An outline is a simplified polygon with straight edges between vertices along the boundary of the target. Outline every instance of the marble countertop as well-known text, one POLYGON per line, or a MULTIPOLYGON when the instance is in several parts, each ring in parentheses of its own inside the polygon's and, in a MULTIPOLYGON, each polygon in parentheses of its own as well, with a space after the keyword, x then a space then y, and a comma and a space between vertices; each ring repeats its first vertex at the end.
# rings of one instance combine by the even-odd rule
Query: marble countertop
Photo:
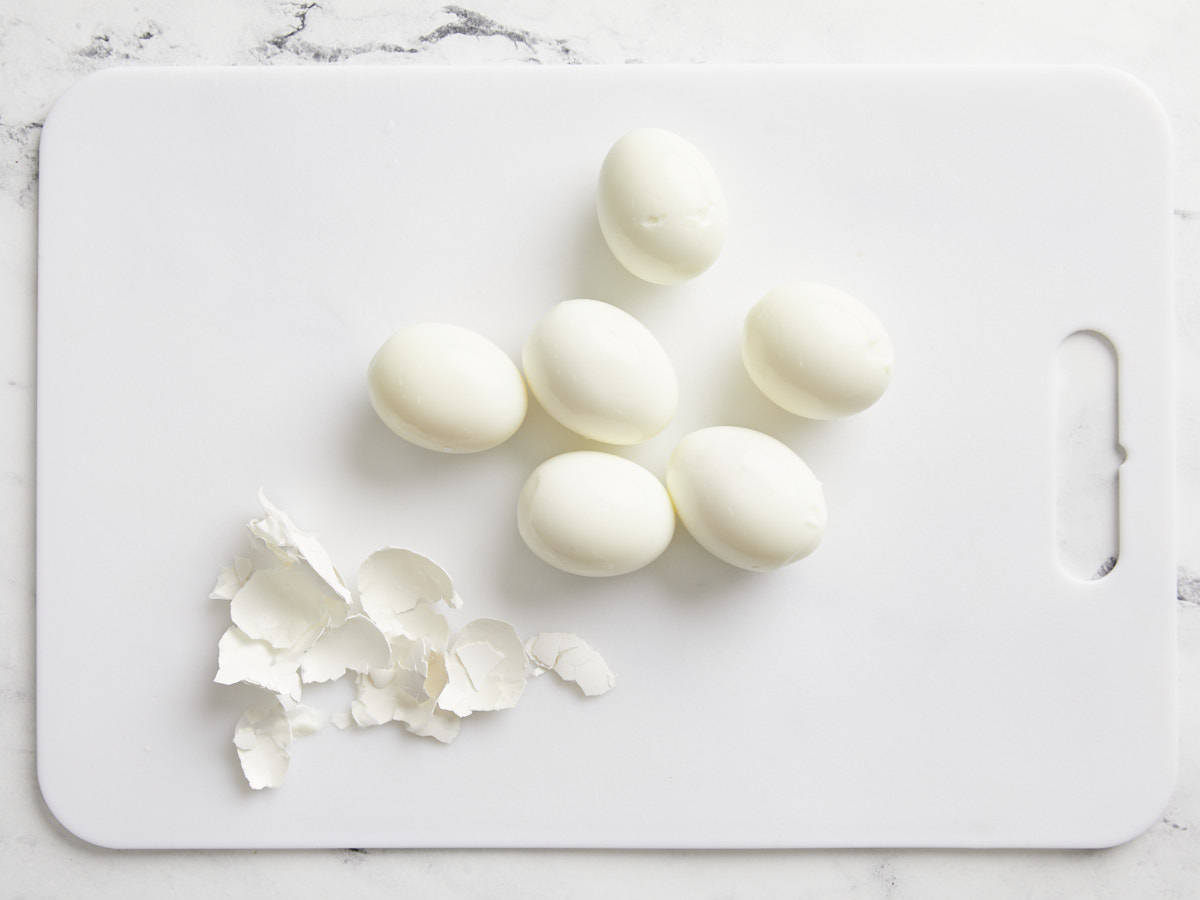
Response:
POLYGON ((172 0, 146 0, 136 5, 97 0, 0 0, 0 736, 0 863, 6 897, 250 895, 270 898, 377 889, 429 897, 601 897, 620 892, 681 897, 1194 896, 1200 872, 1200 562, 1200 224, 1200 7, 1172 0, 1124 0, 1099 7, 1083 0, 1023 1, 991 7, 940 0, 926 2, 753 0, 743 4, 636 2, 558 4, 542 0, 495 0, 473 8, 375 0, 253 1, 198 5, 172 0), (40 127, 53 100, 91 70, 119 65, 497 64, 692 62, 1103 63, 1127 70, 1150 85, 1170 113, 1174 134, 1178 384, 1178 578, 1182 748, 1179 787, 1162 820, 1142 837, 1112 850, 1055 852, 846 851, 746 852, 477 851, 121 852, 98 849, 73 837, 52 818, 37 790, 34 747, 34 473, 37 156, 40 127))

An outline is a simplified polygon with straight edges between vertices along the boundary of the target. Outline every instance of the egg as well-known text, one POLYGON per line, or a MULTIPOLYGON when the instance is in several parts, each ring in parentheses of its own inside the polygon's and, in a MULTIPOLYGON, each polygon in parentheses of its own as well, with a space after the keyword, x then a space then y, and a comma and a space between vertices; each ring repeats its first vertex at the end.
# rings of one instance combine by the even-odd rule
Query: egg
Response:
POLYGON ((386 341, 371 360, 368 371, 368 385, 371 404, 384 423, 399 436, 420 447, 448 453, 469 453, 489 449, 506 441, 521 425, 527 410, 527 397, 521 374, 509 356, 488 339, 468 329, 448 324, 427 323, 401 328, 386 341))
POLYGON ((537 325, 522 350, 522 364, 530 389, 547 412, 563 426, 591 440, 618 445, 631 445, 646 440, 661 431, 673 417, 678 403, 678 382, 671 362, 658 340, 639 320, 611 304, 589 299, 573 299, 555 305, 537 325))
POLYGON ((743 363, 753 383, 774 403, 793 414, 821 420, 845 417, 866 409, 880 398, 891 380, 894 356, 891 341, 882 323, 866 306, 852 296, 825 284, 796 283, 774 288, 753 306, 746 318, 742 346, 743 363))
POLYGON ((542 463, 529 475, 518 501, 518 530, 530 550, 546 563, 570 574, 593 577, 620 575, 640 569, 658 557, 666 548, 674 535, 675 516, 671 502, 661 482, 648 470, 625 458, 603 452, 581 451, 560 454, 542 463))
POLYGON ((803 558, 815 550, 823 536, 828 514, 821 484, 800 457, 775 438, 751 429, 718 425, 690 433, 680 441, 667 464, 667 487, 681 521, 696 541, 716 557, 732 565, 756 572, 770 571, 803 558))
POLYGON ((648 282, 669 286, 692 278, 707 270, 720 254, 726 236, 727 210, 723 190, 714 170, 699 149, 677 134, 658 128, 639 128, 624 135, 613 145, 602 164, 597 191, 597 212, 604 239, 618 261, 632 274, 648 282))

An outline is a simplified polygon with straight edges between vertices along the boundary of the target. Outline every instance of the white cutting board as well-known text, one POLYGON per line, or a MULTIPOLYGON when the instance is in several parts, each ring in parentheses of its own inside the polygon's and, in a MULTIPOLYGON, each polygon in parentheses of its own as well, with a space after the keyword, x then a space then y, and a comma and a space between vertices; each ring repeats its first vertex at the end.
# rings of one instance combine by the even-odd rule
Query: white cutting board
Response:
POLYGON ((427 846, 763 847, 860 845, 1101 846, 1128 839, 1156 819, 1172 788, 1175 756, 1167 134, 1162 110, 1138 83, 1111 70, 1047 68, 628 67, 624 68, 217 70, 112 71, 83 81, 56 105, 42 138, 38 421, 38 768, 46 802, 67 827, 89 841, 119 847, 427 846), (581 296, 611 300, 645 320, 680 370, 682 405, 669 431, 627 454, 659 472, 682 433, 718 422, 763 428, 796 448, 825 482, 831 518, 825 542, 810 560, 765 577, 734 570, 703 553, 682 530, 660 562, 633 576, 587 581, 546 568, 520 544, 513 517, 524 476, 546 456, 584 446, 533 405, 526 426, 504 448, 467 458, 428 454, 393 437, 366 404, 364 367, 379 343, 402 323, 442 319, 481 330, 515 356, 536 318, 556 300, 581 296), (368 552, 389 543, 424 551, 451 570, 471 616, 504 617, 521 631, 575 630, 601 649, 619 675, 617 690, 595 701, 544 677, 511 712, 472 717, 449 748, 392 728, 323 733, 298 743, 283 790, 247 791, 229 737, 253 690, 211 684, 228 605, 205 599, 218 567, 239 550, 259 485, 303 526, 319 532, 348 578, 368 552), (888 325, 897 351, 895 382, 878 406, 844 423, 808 424, 777 411, 750 386, 737 361, 740 321, 751 302, 790 277, 830 282, 863 298, 888 325), (730 239, 716 267, 687 286, 662 290, 626 276, 602 245, 592 210, 594 177, 612 140, 643 124, 672 128, 701 146, 723 179, 731 212, 730 239), (1056 345, 1080 327, 1103 331, 1120 354, 1120 562, 1108 578, 1086 583, 1062 575, 1054 552, 1051 382, 1056 345))

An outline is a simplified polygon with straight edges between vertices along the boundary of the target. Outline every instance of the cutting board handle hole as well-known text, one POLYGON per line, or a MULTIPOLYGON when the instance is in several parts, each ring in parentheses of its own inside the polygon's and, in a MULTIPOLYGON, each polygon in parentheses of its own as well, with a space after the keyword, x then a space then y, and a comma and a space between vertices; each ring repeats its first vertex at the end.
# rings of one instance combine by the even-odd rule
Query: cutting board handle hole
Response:
POLYGON ((1110 339, 1095 331, 1085 330, 1068 335, 1059 345, 1055 354, 1052 421, 1054 430, 1056 538, 1058 561, 1064 572, 1079 580, 1097 580, 1106 577, 1119 562, 1120 468, 1127 456, 1119 438, 1118 356, 1110 339))

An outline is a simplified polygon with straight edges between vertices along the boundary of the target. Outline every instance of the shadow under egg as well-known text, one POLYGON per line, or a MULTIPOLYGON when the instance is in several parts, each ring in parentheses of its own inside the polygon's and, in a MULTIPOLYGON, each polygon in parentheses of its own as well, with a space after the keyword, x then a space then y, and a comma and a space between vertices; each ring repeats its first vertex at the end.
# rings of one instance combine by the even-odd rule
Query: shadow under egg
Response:
POLYGON ((802 456, 805 443, 821 440, 831 423, 808 419, 790 413, 770 401, 751 380, 742 361, 740 346, 732 340, 730 349, 715 365, 721 366, 723 377, 719 379, 720 389, 699 406, 707 414, 703 417, 712 425, 733 425, 751 429, 765 433, 788 445, 802 456))
POLYGON ((594 210, 589 206, 580 215, 570 252, 576 264, 571 268, 574 274, 566 283, 567 293, 562 299, 582 298, 600 300, 620 307, 636 317, 641 318, 639 311, 648 304, 659 304, 675 295, 678 291, 676 287, 652 284, 634 276, 619 263, 607 245, 594 210))
POLYGON ((736 601, 747 585, 763 575, 730 565, 712 555, 693 538, 681 522, 677 520, 674 538, 664 553, 646 570, 649 577, 654 580, 664 601, 672 606, 693 609, 699 607, 736 601))

